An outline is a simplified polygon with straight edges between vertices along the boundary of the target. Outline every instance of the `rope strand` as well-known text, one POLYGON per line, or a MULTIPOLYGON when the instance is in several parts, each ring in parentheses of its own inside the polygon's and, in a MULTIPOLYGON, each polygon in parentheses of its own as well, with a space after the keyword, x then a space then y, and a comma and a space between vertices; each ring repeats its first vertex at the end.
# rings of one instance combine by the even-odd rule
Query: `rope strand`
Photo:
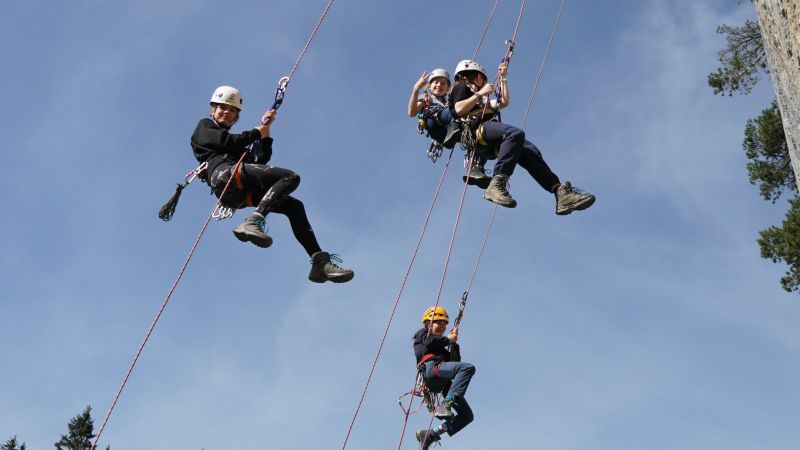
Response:
POLYGON ((329 1, 323 12, 323 13, 316 23, 307 41, 295 63, 290 72, 288 76, 287 85, 293 76, 310 45, 315 36, 323 21, 326 17, 332 5, 334 0, 329 0, 329 1))
POLYGON ((486 23, 482 34, 472 56, 472 60, 475 60, 482 44, 491 22, 494 16, 495 12, 500 0, 496 0, 486 23))
MULTIPOLYGON (((212 217, 214 212, 219 205, 233 178, 232 176, 226 184, 217 202, 203 225, 188 254, 182 266, 176 279, 169 290, 155 318, 147 332, 135 355, 133 361, 124 377, 121 385, 117 392, 96 436, 90 450, 94 450, 126 385, 129 378, 142 352, 170 299, 172 294, 179 283, 212 217)), ((281 92, 280 99, 282 102, 282 94, 301 62, 304 56, 332 5, 334 0, 329 0, 321 16, 316 23, 310 35, 289 74, 279 88, 279 92, 281 92)), ((249 151, 243 153, 236 165, 242 164, 241 163, 249 151)), ((276 105, 279 106, 279 100, 277 92, 276 95, 276 105)))
POLYGON ((530 110, 538 89, 543 73, 557 30, 566 0, 562 0, 560 6, 546 49, 535 83, 528 105, 522 124, 520 128, 524 128, 527 121, 530 110))
MULTIPOLYGON (((565 0, 562 0, 550 38, 547 47, 534 88, 523 123, 523 128, 526 121, 539 85, 540 81, 556 32, 564 6, 565 0)), ((495 204, 481 245, 480 250, 464 295, 468 298, 470 292, 478 270, 480 262, 483 256, 485 248, 493 226, 496 216, 498 205, 495 204)), ((401 434, 400 442, 397 449, 400 450, 407 425, 408 415, 406 415, 403 427, 403 434, 401 434)), ((518 27, 525 1, 523 0, 523 5, 520 10, 520 15, 517 22, 518 27)), ((433 422, 433 414, 427 427, 430 429, 433 422)), ((515 27, 514 38, 516 38, 517 30, 515 27)), ((437 295, 437 307, 439 298, 437 295)), ((470 158, 470 168, 472 163, 470 158)), ((441 293, 441 284, 440 291, 441 293)), ((454 231, 455 234, 455 226, 454 231)))
POLYGON ((345 449, 369 386, 376 366, 393 320, 406 284, 428 226, 432 212, 437 200, 453 155, 452 148, 443 169, 442 174, 439 180, 419 237, 397 295, 386 327, 370 370, 363 390, 347 432, 343 443, 342 450, 345 449))
MULTIPOLYGON (((211 212, 205 221, 188 254, 175 280, 169 290, 137 351, 133 360, 127 371, 119 388, 92 444, 90 450, 94 450, 127 383, 152 333, 167 305, 173 293, 177 287, 216 209, 220 204, 223 197, 234 177, 230 177, 211 212)), ((238 166, 249 153, 249 150, 244 152, 237 163, 238 166)))

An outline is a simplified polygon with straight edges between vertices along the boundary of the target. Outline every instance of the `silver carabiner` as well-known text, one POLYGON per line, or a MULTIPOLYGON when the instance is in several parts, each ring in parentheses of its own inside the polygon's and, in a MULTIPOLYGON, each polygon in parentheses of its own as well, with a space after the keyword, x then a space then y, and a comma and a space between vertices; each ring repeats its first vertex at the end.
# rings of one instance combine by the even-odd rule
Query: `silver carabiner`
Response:
POLYGON ((188 186, 194 179, 198 177, 200 173, 201 173, 207 169, 208 163, 204 162, 195 169, 190 171, 185 178, 185 185, 183 186, 188 186))
POLYGON ((236 210, 233 208, 227 207, 222 205, 218 205, 213 212, 212 216, 215 220, 220 221, 227 219, 233 216, 236 210))

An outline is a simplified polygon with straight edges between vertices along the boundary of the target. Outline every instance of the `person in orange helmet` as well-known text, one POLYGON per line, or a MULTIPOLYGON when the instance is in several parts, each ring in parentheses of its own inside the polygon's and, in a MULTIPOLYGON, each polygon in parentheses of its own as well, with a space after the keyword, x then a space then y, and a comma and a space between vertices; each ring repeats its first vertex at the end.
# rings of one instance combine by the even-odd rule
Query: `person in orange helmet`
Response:
POLYGON ((442 393, 445 397, 444 403, 436 407, 434 416, 445 421, 434 429, 421 429, 415 433, 422 450, 426 450, 435 442, 439 441, 444 433, 452 436, 472 422, 474 415, 465 397, 466 391, 475 372, 474 365, 460 361, 460 348, 458 342, 458 327, 451 329, 447 336, 444 335, 449 319, 447 312, 442 306, 428 307, 422 317, 423 328, 417 331, 413 337, 413 345, 418 370, 422 373, 423 381, 429 390, 436 393, 442 393))

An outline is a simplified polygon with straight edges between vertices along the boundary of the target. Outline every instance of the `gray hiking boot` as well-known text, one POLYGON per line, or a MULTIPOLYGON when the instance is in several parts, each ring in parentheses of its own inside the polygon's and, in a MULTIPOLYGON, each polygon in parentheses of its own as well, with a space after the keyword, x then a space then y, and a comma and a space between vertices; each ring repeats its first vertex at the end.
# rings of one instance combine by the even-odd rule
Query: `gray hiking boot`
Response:
POLYGON ((318 283, 323 283, 327 281, 331 281, 335 283, 343 283, 351 280, 354 276, 354 272, 350 269, 339 267, 336 263, 340 263, 343 261, 336 255, 321 251, 313 254, 311 261, 312 267, 309 274, 308 279, 313 282, 318 283))
POLYGON ((556 214, 561 215, 567 215, 576 210, 584 210, 591 206, 595 201, 595 196, 572 186, 568 180, 558 188, 555 193, 556 199, 556 214))
POLYGON ((264 248, 270 247, 273 241, 271 237, 265 233, 264 229, 265 223, 265 218, 256 212, 246 218, 244 222, 233 230, 234 235, 242 242, 251 242, 259 247, 264 248))
POLYGON ((416 432, 416 438, 420 445, 420 450, 428 450, 432 444, 440 440, 441 436, 433 430, 429 429, 421 429, 416 432))
POLYGON ((493 176, 490 183, 483 196, 486 199, 505 207, 514 208, 518 203, 513 199, 508 191, 509 175, 498 174, 493 176))
POLYGON ((449 149, 453 149, 456 143, 460 141, 461 137, 461 128, 459 123, 455 121, 451 121, 447 126, 447 132, 445 137, 442 143, 443 147, 449 149))
POLYGON ((488 177, 485 173, 484 169, 478 165, 473 165, 470 169, 468 175, 463 176, 462 178, 466 183, 471 185, 475 185, 483 189, 485 189, 489 187, 491 181, 491 177, 488 177))

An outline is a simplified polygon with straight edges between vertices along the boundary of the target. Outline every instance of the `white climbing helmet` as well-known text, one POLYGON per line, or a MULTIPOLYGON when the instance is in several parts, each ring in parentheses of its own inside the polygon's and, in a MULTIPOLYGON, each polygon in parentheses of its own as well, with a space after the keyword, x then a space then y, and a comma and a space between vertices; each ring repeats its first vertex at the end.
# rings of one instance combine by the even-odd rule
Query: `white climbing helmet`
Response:
POLYGON ((462 60, 457 64, 454 75, 457 80, 463 72, 470 71, 476 71, 484 75, 488 79, 486 72, 482 66, 476 62, 472 60, 462 60))
POLYGON ((442 77, 446 79, 448 83, 448 85, 452 84, 451 81, 449 74, 446 69, 441 68, 437 68, 432 70, 427 80, 429 85, 433 79, 437 78, 442 77))
POLYGON ((238 89, 228 86, 221 86, 216 88, 210 100, 210 104, 226 104, 236 108, 241 111, 243 104, 243 99, 238 89))

